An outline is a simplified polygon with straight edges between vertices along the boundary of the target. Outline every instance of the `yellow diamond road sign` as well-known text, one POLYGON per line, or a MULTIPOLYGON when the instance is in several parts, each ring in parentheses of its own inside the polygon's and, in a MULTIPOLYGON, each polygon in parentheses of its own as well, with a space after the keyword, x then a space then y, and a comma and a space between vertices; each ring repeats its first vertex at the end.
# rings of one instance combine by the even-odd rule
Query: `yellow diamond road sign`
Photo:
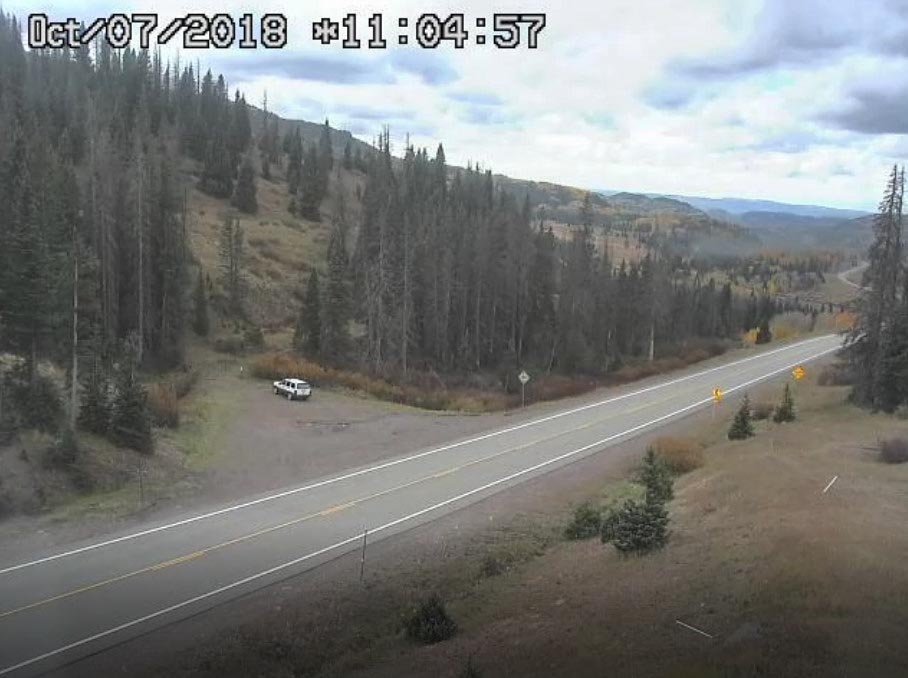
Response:
POLYGON ((806 374, 805 370, 800 365, 794 369, 792 373, 795 379, 799 380, 803 379, 806 374))
POLYGON ((721 390, 717 387, 715 388, 714 388, 712 393, 713 397, 713 400, 717 403, 721 401, 723 394, 721 390))

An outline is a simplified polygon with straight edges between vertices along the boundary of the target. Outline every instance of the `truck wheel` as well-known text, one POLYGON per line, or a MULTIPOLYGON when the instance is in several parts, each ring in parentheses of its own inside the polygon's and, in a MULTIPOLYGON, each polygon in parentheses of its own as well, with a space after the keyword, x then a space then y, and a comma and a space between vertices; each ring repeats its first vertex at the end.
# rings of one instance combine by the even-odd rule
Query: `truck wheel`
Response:
POLYGON ((300 398, 304 401, 306 401, 308 400, 310 396, 306 395, 308 396, 303 396, 300 398))
POLYGON ((292 401, 293 399, 293 395, 292 393, 288 393, 287 396, 288 401, 292 401))

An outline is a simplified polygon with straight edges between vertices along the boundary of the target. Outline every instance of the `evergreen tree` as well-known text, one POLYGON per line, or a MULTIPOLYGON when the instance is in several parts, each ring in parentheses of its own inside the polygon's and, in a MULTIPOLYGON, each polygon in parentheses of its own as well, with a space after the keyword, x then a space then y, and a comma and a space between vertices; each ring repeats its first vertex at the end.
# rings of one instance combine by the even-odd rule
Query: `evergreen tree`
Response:
POLYGON ((271 162, 268 156, 263 152, 260 159, 261 167, 261 175, 264 180, 269 181, 272 179, 271 170, 271 162))
POLYGON ((219 248, 221 263, 221 284, 227 299, 227 308, 228 312, 238 317, 242 317, 245 292, 245 284, 244 267, 245 263, 243 230, 238 220, 227 217, 221 230, 219 248))
POLYGON ((85 430, 100 435, 106 434, 110 425, 111 417, 111 405, 109 395, 109 385, 104 373, 97 365, 89 373, 83 389, 78 419, 78 425, 85 430))
POLYGON ((350 292, 347 277, 348 262, 344 231, 339 227, 335 227, 330 238, 327 255, 328 277, 322 315, 322 328, 321 351, 326 362, 333 365, 343 364, 349 358, 349 330, 348 325, 351 308, 350 292))
POLYGON ((310 146, 303 165, 297 192, 297 210, 300 216, 311 221, 321 221, 320 209, 323 195, 323 187, 318 155, 314 146, 310 146))
POLYGON ((662 502, 667 502, 673 498, 673 480, 669 469, 663 458, 658 455, 652 447, 648 447, 645 454, 640 479, 645 488, 647 499, 662 502))
POLYGON ((247 105, 244 97, 237 91, 235 95, 231 118, 229 134, 229 138, 232 163, 235 166, 241 156, 246 150, 249 145, 252 138, 252 134, 247 105))
POLYGON ((199 185, 201 190, 215 197, 224 198, 229 198, 233 190, 233 183, 234 167, 228 146, 223 131, 216 129, 211 140, 208 144, 205 155, 202 175, 199 185))
POLYGON ((773 418, 774 422, 779 423, 795 421, 796 416, 793 398, 789 384, 785 383, 782 399, 779 405, 775 410, 773 418))
POLYGON ((908 273, 905 265, 902 238, 903 223, 904 170, 894 165, 874 223, 874 240, 868 252, 869 265, 864 274, 864 290, 859 307, 855 325, 849 336, 847 351, 856 378, 851 398, 859 404, 891 412, 902 400, 899 393, 900 388, 891 371, 893 356, 898 355, 903 339, 898 333, 902 326, 900 319, 901 308, 908 302, 908 273))
POLYGON ((730 440, 741 440, 754 436, 749 398, 746 394, 744 399, 734 418, 727 435, 730 440))
POLYGON ((232 200, 232 204, 240 210, 249 214, 253 214, 257 212, 258 208, 256 193, 255 175, 251 159, 247 153, 242 163, 239 172, 232 200))
POLYGON ((313 269, 308 279, 301 312, 298 320, 293 342, 296 349, 314 358, 320 354, 322 329, 321 318, 321 291, 317 269, 313 269))
POLYGON ((193 295, 194 308, 193 309, 193 329, 196 334, 203 337, 209 334, 208 297, 204 277, 202 270, 200 269, 195 289, 193 295))
POLYGON ((757 344, 765 344, 771 342, 772 338, 772 333, 770 329, 768 318, 764 317, 761 321, 756 335, 755 342, 757 344))
POLYGON ((334 165, 333 148, 331 138, 331 131, 328 119, 326 119, 322 129, 318 147, 318 159, 320 179, 323 194, 327 185, 328 177, 334 165))
POLYGON ((349 171, 353 169, 353 159, 350 142, 348 141, 345 146, 343 158, 342 165, 345 170, 349 171))
POLYGON ((288 131, 284 144, 288 157, 286 178, 289 192, 295 195, 298 191, 299 186, 302 174, 303 154, 302 138, 297 127, 292 133, 288 131))
POLYGON ((639 501, 630 499, 620 509, 604 521, 603 541, 611 541, 619 551, 626 554, 652 551, 663 546, 668 538, 668 513, 663 502, 653 499, 639 501))
POLYGON ((146 403, 146 393, 136 377, 134 368, 130 360, 126 360, 124 365, 120 369, 110 428, 111 439, 117 444, 147 454, 153 452, 153 443, 151 431, 151 422, 146 403))

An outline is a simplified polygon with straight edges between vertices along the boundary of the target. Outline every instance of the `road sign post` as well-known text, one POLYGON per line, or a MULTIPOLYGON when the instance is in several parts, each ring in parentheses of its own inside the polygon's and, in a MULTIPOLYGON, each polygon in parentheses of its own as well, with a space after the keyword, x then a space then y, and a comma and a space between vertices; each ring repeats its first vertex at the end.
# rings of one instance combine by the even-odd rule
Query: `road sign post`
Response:
POLYGON ((715 419, 718 404, 720 403, 722 399, 723 393, 720 388, 714 387, 712 394, 713 401, 712 414, 712 418, 715 419))
POLYGON ((521 384, 521 408, 525 407, 525 387, 530 379, 530 375, 524 370, 520 370, 522 371, 518 374, 518 378, 521 384))
POLYGON ((364 529, 363 535, 361 555, 360 582, 362 582, 364 578, 364 571, 366 556, 366 547, 367 541, 368 529, 364 529))

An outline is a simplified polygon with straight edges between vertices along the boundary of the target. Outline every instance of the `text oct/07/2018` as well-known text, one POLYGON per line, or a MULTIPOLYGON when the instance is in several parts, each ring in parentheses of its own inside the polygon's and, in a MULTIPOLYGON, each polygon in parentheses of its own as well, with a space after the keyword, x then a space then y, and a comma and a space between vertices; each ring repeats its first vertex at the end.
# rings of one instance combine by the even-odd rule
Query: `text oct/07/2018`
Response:
POLYGON ((244 49, 279 49, 287 46, 288 30, 288 19, 282 14, 275 13, 263 14, 259 18, 247 12, 236 17, 226 13, 207 14, 197 13, 163 19, 157 13, 117 13, 97 18, 86 24, 72 17, 56 22, 43 13, 33 13, 28 16, 27 42, 31 49, 62 48, 76 49, 87 46, 97 39, 104 39, 114 50, 132 46, 144 49, 171 44, 180 34, 180 46, 185 49, 226 49, 237 47, 244 49))
MULTIPOLYGON (((116 13, 84 23, 74 17, 54 21, 44 13, 33 13, 28 16, 27 39, 31 49, 76 49, 87 46, 97 39, 105 40, 114 49, 133 47, 148 49, 175 43, 185 49, 226 49, 237 47, 244 49, 280 49, 288 45, 289 21, 282 13, 268 13, 257 17, 249 13, 239 15, 191 13, 171 18, 163 18, 155 13, 116 13)), ((325 17, 311 22, 311 38, 314 44, 328 45, 337 44, 346 49, 383 49, 391 45, 411 45, 431 49, 450 45, 457 49, 489 44, 501 49, 538 48, 540 34, 546 23, 546 15, 541 13, 497 13, 488 18, 467 19, 464 14, 455 13, 442 17, 433 13, 424 13, 413 19, 402 17, 386 22, 383 13, 373 13, 360 22, 356 14, 349 13, 336 20, 325 17)))

